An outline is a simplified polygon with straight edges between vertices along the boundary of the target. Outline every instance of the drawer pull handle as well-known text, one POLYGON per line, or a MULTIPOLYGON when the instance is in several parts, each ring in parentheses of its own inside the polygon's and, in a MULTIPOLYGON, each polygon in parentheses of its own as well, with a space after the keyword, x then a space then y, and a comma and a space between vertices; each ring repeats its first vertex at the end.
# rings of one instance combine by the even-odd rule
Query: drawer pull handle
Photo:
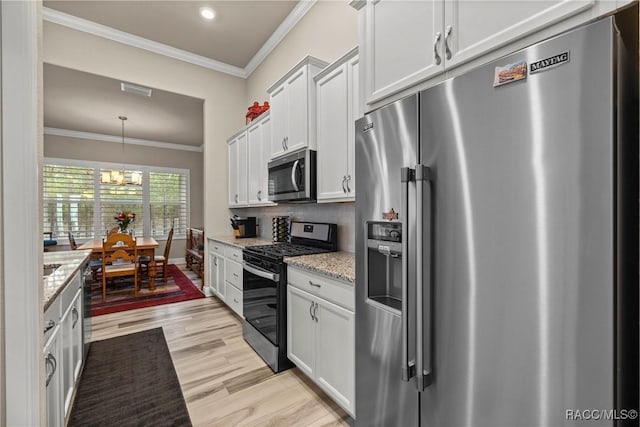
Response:
POLYGON ((49 352, 45 358, 46 365, 51 367, 51 372, 48 373, 46 379, 46 386, 48 386, 56 371, 57 367, 57 362, 54 356, 50 353, 49 352))
POLYGON ((56 326, 56 325, 55 321, 51 320, 48 320, 46 324, 45 323, 44 333, 48 332, 48 331, 56 326))
POLYGON ((310 285, 315 287, 320 288, 321 286, 321 284, 319 284, 315 283, 310 280, 308 281, 310 285))
POLYGON ((238 278, 238 275, 235 273, 233 273, 233 276, 237 278, 238 278))
POLYGON ((73 321, 72 325, 72 329, 74 329, 79 319, 79 315, 78 311, 76 307, 73 307, 72 310, 72 317, 73 321))
POLYGON ((235 297, 234 300, 235 303, 239 303, 237 299, 235 297))

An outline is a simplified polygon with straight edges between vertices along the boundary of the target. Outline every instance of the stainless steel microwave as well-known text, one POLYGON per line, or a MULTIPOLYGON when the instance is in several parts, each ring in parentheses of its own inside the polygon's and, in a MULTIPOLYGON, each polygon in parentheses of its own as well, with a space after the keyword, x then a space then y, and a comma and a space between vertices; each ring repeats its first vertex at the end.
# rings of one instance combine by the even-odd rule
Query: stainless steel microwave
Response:
POLYGON ((315 201, 316 197, 316 151, 304 149, 286 155, 280 158, 273 160, 268 163, 268 196, 270 201, 279 202, 306 202, 315 201))

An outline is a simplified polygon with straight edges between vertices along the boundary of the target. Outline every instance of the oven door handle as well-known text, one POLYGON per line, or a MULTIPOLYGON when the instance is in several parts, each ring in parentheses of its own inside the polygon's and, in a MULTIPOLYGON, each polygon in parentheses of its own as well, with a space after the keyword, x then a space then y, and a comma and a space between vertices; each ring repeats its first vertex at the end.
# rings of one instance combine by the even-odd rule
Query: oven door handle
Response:
POLYGON ((243 269, 253 274, 262 278, 270 280, 275 282, 279 282, 279 274, 273 273, 253 266, 245 262, 243 264, 243 269))

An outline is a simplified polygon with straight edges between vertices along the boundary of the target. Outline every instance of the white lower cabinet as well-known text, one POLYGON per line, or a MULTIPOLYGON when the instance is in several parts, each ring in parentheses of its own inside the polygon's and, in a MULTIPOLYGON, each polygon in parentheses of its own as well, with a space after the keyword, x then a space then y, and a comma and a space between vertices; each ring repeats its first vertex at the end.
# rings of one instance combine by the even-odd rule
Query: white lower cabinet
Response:
POLYGON ((63 391, 64 413, 66 417, 71 405, 73 394, 82 363, 82 323, 80 318, 81 314, 81 289, 76 293, 71 303, 67 308, 62 316, 60 321, 62 337, 61 347, 62 349, 61 359, 58 367, 61 371, 63 391))
POLYGON ((315 321, 313 317, 313 313, 315 298, 311 295, 292 286, 287 286, 287 357, 302 371, 310 377, 314 377, 314 366, 316 350, 315 347, 315 337, 313 333, 315 330, 315 321))
POLYGON ((49 306, 44 315, 44 322, 45 345, 43 354, 45 366, 46 400, 47 427, 54 427, 63 426, 70 410, 73 396, 82 369, 83 357, 83 327, 81 318, 83 311, 83 297, 81 285, 81 273, 78 272, 49 306))
POLYGON ((62 377, 59 364, 62 359, 60 347, 60 326, 54 326, 44 348, 44 357, 46 382, 46 418, 48 427, 59 427, 64 425, 64 417, 62 381, 62 377))
POLYGON ((287 356, 303 372, 313 380, 350 415, 355 418, 355 317, 353 309, 353 286, 315 274, 293 268, 288 266, 287 304, 287 356), (336 292, 350 289, 351 295, 336 292), (336 301, 342 295, 347 295, 342 301, 336 301))
POLYGON ((242 253, 242 249, 231 245, 224 244, 216 240, 209 239, 209 263, 209 288, 214 294, 238 315, 243 317, 243 294, 242 287, 243 280, 242 253))
POLYGON ((220 254, 224 253, 221 244, 210 241, 209 245, 209 285, 210 291, 220 299, 220 300, 225 301, 226 288, 224 276, 224 264, 225 262, 224 257, 220 254))

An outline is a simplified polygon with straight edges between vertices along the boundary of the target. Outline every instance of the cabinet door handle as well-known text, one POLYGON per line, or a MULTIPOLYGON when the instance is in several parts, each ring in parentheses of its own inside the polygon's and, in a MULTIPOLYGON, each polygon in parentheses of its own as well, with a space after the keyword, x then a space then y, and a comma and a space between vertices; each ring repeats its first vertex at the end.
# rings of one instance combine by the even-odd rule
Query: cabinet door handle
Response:
POLYGON ((315 283, 310 280, 308 281, 310 285, 318 288, 321 288, 321 284, 319 284, 315 283))
POLYGON ((452 27, 451 26, 447 26, 445 32, 445 42, 444 40, 445 46, 445 55, 447 60, 450 60, 452 56, 452 53, 449 46, 449 39, 451 35, 452 31, 452 27))
POLYGON ((79 319, 79 315, 78 311, 76 307, 73 307, 72 310, 72 318, 74 318, 72 325, 72 329, 75 328, 76 325, 79 319))
POLYGON ((52 320, 48 320, 46 324, 45 323, 44 333, 45 333, 56 326, 56 322, 52 320))
POLYGON ((238 195, 236 194, 234 198, 235 203, 238 203, 238 195))
POLYGON ((257 193, 257 197, 258 201, 261 201, 261 191, 260 189, 257 193))
POLYGON ((313 320, 315 320, 313 312, 314 304, 314 302, 312 301, 309 308, 309 312, 310 316, 312 319, 313 320))
POLYGON ((218 266, 217 261, 217 257, 215 257, 213 258, 214 266, 218 267, 216 266, 218 266))
POLYGON ((286 151, 285 143, 285 139, 283 136, 283 139, 281 143, 283 150, 284 151, 286 151))
POLYGON ((233 299, 235 303, 239 304, 238 300, 235 298, 233 299))
POLYGON ((286 136, 285 139, 285 148, 286 150, 290 149, 288 147, 288 136, 286 136))
POLYGON ((311 304, 314 304, 313 315, 314 319, 317 324, 318 321, 318 317, 316 313, 317 311, 318 306, 317 302, 315 302, 311 304))
POLYGON ((351 190, 349 186, 349 181, 351 180, 351 176, 349 175, 347 175, 346 178, 346 182, 347 192, 350 193, 351 193, 351 190))
POLYGON ((50 373, 47 374, 46 381, 46 386, 48 386, 56 371, 57 367, 57 362, 54 356, 50 353, 49 352, 45 358, 45 360, 46 364, 52 368, 50 373))
POLYGON ((441 33, 437 32, 435 36, 434 44, 433 46, 436 65, 440 65, 442 61, 440 56, 438 52, 438 45, 440 41, 441 37, 441 33))
POLYGON ((343 193, 347 194, 345 193, 347 192, 345 186, 346 176, 343 176, 342 183, 342 185, 343 193))

